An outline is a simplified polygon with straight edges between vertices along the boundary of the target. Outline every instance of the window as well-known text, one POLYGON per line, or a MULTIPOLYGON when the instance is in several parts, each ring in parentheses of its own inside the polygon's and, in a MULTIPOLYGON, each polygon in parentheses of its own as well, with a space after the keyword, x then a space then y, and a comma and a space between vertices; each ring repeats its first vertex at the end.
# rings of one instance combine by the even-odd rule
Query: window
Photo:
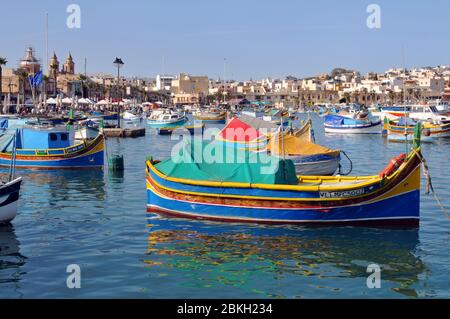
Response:
POLYGON ((66 133, 62 133, 61 136, 61 140, 63 141, 67 141, 68 139, 68 134, 66 133))
POLYGON ((50 140, 53 141, 57 141, 57 135, 54 133, 50 133, 50 140))

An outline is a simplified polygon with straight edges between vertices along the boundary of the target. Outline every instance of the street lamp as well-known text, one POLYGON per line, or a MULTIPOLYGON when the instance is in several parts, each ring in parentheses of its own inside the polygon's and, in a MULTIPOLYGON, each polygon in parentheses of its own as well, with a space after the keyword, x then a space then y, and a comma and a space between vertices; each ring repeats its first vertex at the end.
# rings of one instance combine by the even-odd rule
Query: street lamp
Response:
POLYGON ((120 69, 124 64, 121 58, 118 58, 116 57, 113 63, 117 68, 117 99, 118 107, 117 105, 118 113, 118 123, 117 127, 120 128, 120 94, 121 96, 119 89, 120 73, 120 69))

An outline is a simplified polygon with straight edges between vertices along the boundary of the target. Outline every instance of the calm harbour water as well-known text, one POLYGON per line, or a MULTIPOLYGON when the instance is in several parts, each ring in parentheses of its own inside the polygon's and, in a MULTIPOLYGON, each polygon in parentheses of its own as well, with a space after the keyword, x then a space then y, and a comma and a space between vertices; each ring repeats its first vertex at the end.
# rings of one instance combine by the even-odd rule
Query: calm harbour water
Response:
MULTIPOLYGON (((0 226, 0 298, 350 298, 369 298, 450 297, 450 222, 440 210, 432 196, 423 194, 425 183, 422 178, 421 224, 418 230, 394 230, 346 227, 336 228, 277 227, 215 223, 146 217, 145 158, 151 154, 156 158, 168 157, 173 143, 168 136, 159 136, 149 128, 145 137, 134 139, 108 139, 107 149, 110 154, 117 152, 124 154, 125 168, 123 175, 115 175, 107 171, 35 171, 19 170, 17 174, 23 176, 19 213, 11 226, 0 226), (366 285, 366 268, 371 262, 381 265, 381 289, 368 289, 366 285), (66 285, 66 266, 77 263, 81 268, 81 289, 68 289, 66 285)), ((387 143, 380 135, 368 136, 341 136, 324 134, 320 118, 313 117, 317 142, 332 148, 340 148, 348 154, 354 163, 354 174, 374 174, 383 168, 390 158, 405 150, 404 144, 387 143)), ((445 206, 450 207, 450 139, 423 145, 423 152, 428 162, 434 186, 445 206)))

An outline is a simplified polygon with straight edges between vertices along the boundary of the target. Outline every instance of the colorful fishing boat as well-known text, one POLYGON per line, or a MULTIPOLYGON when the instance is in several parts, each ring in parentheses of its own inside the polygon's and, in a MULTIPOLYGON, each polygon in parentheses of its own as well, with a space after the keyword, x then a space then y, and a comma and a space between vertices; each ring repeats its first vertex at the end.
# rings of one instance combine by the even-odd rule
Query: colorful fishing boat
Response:
MULTIPOLYGON (((389 121, 386 117, 384 123, 384 130, 387 134, 388 140, 393 141, 405 142, 405 140, 409 142, 413 142, 414 130, 417 122, 412 119, 408 117, 402 117, 397 120, 393 121, 389 121)), ((437 138, 441 138, 450 137, 450 123, 435 123, 426 121, 422 123, 422 142, 432 142, 437 138)))
POLYGON ((311 122, 310 118, 301 128, 296 131, 289 131, 282 133, 281 132, 270 138, 270 142, 267 146, 267 150, 271 155, 281 157, 285 159, 290 159, 294 163, 295 169, 297 175, 333 175, 339 167, 340 161, 340 150, 333 150, 313 142, 312 133, 311 122))
POLYGON ((269 131, 256 128, 251 125, 246 123, 237 117, 233 117, 235 118, 230 119, 226 126, 217 134, 216 139, 219 142, 221 142, 230 147, 231 147, 260 150, 265 149, 266 146, 269 140, 270 135, 276 132, 275 130, 269 131))
POLYGON ((361 118, 353 118, 340 115, 336 114, 337 115, 325 115, 324 122, 325 132, 329 133, 350 134, 381 134, 382 130, 382 124, 381 120, 377 118, 371 120, 369 117, 361 118))
POLYGON ((280 126, 283 121, 283 125, 288 125, 288 121, 289 113, 279 109, 270 109, 265 112, 263 116, 263 120, 280 126))
POLYGON ((206 154, 204 149, 196 147, 194 143, 185 145, 176 156, 161 162, 149 158, 146 163, 147 205, 148 212, 168 216, 216 221, 278 224, 339 225, 360 225, 383 226, 418 227, 419 223, 420 189, 420 167, 422 158, 420 150, 420 130, 416 130, 416 140, 410 153, 396 158, 395 165, 391 163, 379 174, 370 176, 337 177, 321 176, 296 176, 293 161, 272 157, 254 158, 262 154, 250 152, 232 154, 236 160, 228 162, 228 157, 219 162, 199 161, 206 154))
POLYGON ((16 154, 15 166, 25 168, 48 169, 77 168, 102 168, 104 163, 104 138, 103 134, 99 134, 94 140, 81 142, 76 144, 73 131, 68 132, 63 128, 59 128, 37 129, 24 127, 19 129, 12 130, 12 134, 4 132, 0 136, 0 166, 9 166, 13 157, 14 150, 16 154))
POLYGON ((7 182, 0 182, 0 224, 7 223, 11 221, 15 218, 17 214, 19 195, 22 178, 18 177, 19 178, 12 178, 7 182))
POLYGON ((200 110, 196 112, 193 113, 194 119, 198 121, 213 123, 225 123, 226 119, 226 111, 223 111, 219 109, 211 108, 207 110, 200 110))

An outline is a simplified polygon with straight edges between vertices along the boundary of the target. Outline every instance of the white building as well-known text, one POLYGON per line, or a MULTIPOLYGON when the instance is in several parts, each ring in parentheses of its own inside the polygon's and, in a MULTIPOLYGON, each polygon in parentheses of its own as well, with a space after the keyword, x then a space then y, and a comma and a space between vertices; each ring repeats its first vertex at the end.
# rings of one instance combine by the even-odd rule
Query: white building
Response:
POLYGON ((421 88, 430 90, 434 92, 444 92, 445 86, 445 80, 441 78, 430 78, 426 77, 428 78, 420 78, 418 79, 418 83, 421 88))
POLYGON ((172 81, 176 79, 176 77, 171 75, 159 75, 159 73, 156 77, 156 90, 161 91, 163 90, 170 91, 172 86, 172 81))

